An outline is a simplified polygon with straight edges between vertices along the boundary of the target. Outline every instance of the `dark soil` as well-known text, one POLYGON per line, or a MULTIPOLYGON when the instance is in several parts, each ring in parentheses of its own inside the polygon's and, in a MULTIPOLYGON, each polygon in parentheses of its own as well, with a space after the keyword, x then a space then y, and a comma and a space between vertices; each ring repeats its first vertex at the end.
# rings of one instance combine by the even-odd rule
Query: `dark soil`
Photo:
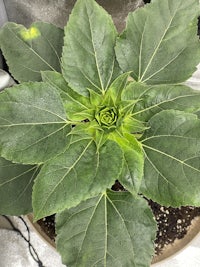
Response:
MULTIPOLYGON (((200 216, 200 207, 182 207, 178 208, 166 207, 160 205, 150 200, 147 200, 151 208, 158 226, 157 236, 155 242, 155 254, 158 255, 162 252, 163 249, 166 245, 171 244, 177 239, 182 239, 186 235, 188 228, 191 224, 192 221, 195 217, 200 216)), ((38 222, 42 228, 51 239, 55 241, 55 215, 52 215, 43 219, 38 221, 38 222)), ((122 185, 118 181, 112 186, 112 190, 117 191, 125 191, 122 185)))
POLYGON ((157 235, 155 242, 155 254, 158 255, 162 252, 163 249, 166 245, 171 244, 177 239, 181 239, 186 235, 188 228, 191 224, 192 221, 195 217, 200 216, 200 207, 189 207, 191 206, 185 207, 176 208, 168 207, 168 208, 160 205, 150 200, 149 204, 154 214, 155 218, 156 219, 158 228, 157 235))
POLYGON ((56 234, 55 233, 55 215, 51 215, 51 216, 46 217, 36 222, 41 226, 41 227, 45 233, 49 236, 51 240, 55 241, 56 234))

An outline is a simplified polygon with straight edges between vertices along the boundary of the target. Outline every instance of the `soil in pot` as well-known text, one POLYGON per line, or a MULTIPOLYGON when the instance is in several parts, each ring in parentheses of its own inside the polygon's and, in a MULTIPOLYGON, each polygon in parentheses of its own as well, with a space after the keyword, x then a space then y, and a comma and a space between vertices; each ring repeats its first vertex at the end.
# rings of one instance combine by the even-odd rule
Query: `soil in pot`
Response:
MULTIPOLYGON (((169 245, 175 242, 184 238, 187 233, 190 226, 195 218, 200 218, 200 207, 192 207, 190 206, 177 208, 167 207, 162 206, 150 200, 147 200, 154 214, 155 219, 157 222, 158 227, 157 236, 155 242, 155 257, 153 262, 160 261, 160 255, 163 260, 162 253, 165 248, 169 245)), ((55 216, 53 215, 40 220, 39 219, 38 223, 44 232, 49 236, 52 241, 55 241, 56 234, 55 233, 55 216)), ((115 185, 111 188, 115 191, 124 191, 124 189, 118 181, 116 181, 115 185)))

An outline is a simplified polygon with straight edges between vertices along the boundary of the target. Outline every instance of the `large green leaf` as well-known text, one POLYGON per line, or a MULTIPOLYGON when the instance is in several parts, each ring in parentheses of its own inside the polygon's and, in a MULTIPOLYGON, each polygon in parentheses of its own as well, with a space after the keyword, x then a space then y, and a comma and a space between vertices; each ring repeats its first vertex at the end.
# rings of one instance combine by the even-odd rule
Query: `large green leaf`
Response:
POLYGON ((16 164, 6 160, 0 157, 0 214, 13 215, 20 215, 30 213, 32 210, 32 190, 34 178, 36 177, 37 171, 37 166, 28 166, 16 164))
POLYGON ((146 160, 145 158, 144 177, 141 192, 149 198, 163 205, 177 206, 186 205, 191 205, 200 206, 200 121, 196 115, 179 111, 169 110, 171 111, 163 111, 151 118, 149 122, 150 129, 147 132, 142 143, 145 152, 146 160))
POLYGON ((64 151, 67 142, 66 135, 71 129, 66 120, 66 115, 58 91, 51 89, 46 83, 26 83, 4 90, 0 95, 0 151, 2 156, 12 161, 27 164, 34 164, 43 162, 64 151))
POLYGON ((34 186, 33 195, 33 206, 35 219, 39 219, 43 217, 77 205, 83 200, 100 193, 111 187, 120 174, 122 166, 123 156, 121 149, 114 141, 107 141, 97 152, 97 149, 94 141, 90 139, 81 139, 71 144, 66 151, 57 157, 45 164, 37 178, 34 186), (111 159, 111 154, 113 155, 111 159))
POLYGON ((64 46, 62 58, 63 76, 68 81, 70 86, 79 93, 84 95, 88 95, 87 87, 98 92, 106 90, 114 79, 118 76, 120 71, 116 62, 114 49, 117 33, 111 18, 102 7, 100 7, 94 0, 78 0, 73 10, 66 27, 65 30, 64 46))
POLYGON ((91 106, 90 99, 84 96, 79 94, 75 91, 70 88, 61 73, 50 71, 44 71, 46 72, 42 72, 42 77, 45 82, 49 83, 52 87, 57 89, 60 93, 66 111, 67 117, 69 120, 76 121, 80 121, 91 118, 91 114, 93 114, 93 109, 92 111, 91 106))
POLYGON ((65 211, 57 216, 56 222, 57 236, 57 248, 61 255, 64 264, 71 267, 86 267, 91 266, 100 267, 113 266, 122 267, 126 266, 149 267, 154 250, 153 241, 155 239, 156 225, 152 213, 145 200, 140 198, 136 200, 129 192, 117 192, 107 191, 106 193, 87 200, 76 207, 65 211))
POLYGON ((200 108, 200 91, 194 90, 186 86, 182 85, 162 85, 150 86, 135 82, 133 82, 127 86, 127 88, 123 91, 122 98, 124 100, 137 100, 133 109, 133 116, 137 119, 143 121, 147 121, 154 115, 159 112, 163 110, 171 109, 189 112, 197 112, 200 108))
POLYGON ((41 77, 40 70, 53 70, 60 71, 60 61, 63 43, 63 37, 64 33, 62 29, 58 28, 54 25, 42 22, 36 22, 31 25, 29 29, 26 29, 24 26, 9 22, 0 30, 0 47, 7 62, 9 67, 9 70, 15 78, 17 80, 20 82, 25 81, 40 81, 41 77))
POLYGON ((116 51, 117 58, 121 68, 125 71, 133 71, 132 74, 135 80, 144 82, 150 84, 169 84, 182 82, 191 76, 200 60, 200 47, 197 35, 197 18, 199 14, 199 0, 190 0, 186 1, 180 0, 155 0, 150 4, 134 12, 129 14, 127 21, 127 27, 124 33, 120 37, 117 42, 116 51))

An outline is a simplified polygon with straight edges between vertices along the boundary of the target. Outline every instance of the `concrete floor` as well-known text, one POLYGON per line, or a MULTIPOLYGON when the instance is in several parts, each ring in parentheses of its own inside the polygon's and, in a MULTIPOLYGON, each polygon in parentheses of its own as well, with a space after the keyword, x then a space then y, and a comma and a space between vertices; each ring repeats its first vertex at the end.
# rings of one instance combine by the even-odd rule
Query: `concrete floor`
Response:
MULTIPOLYGON (((40 20, 53 23, 58 26, 63 27, 66 23, 68 19, 70 13, 76 1, 76 0, 42 0, 4 0, 9 20, 22 24, 28 27, 34 21, 40 20)), ((112 15, 116 25, 120 32, 124 28, 125 24, 125 19, 130 11, 134 10, 143 4, 143 0, 96 0, 101 5, 112 15)))

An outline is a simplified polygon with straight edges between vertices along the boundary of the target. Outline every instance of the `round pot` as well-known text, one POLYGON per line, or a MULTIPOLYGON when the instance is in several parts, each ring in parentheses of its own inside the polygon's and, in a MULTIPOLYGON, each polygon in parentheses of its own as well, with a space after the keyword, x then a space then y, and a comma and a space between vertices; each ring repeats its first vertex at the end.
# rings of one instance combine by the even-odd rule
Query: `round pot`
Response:
POLYGON ((33 230, 37 232, 40 237, 49 245, 55 249, 56 249, 56 247, 55 243, 45 232, 42 228, 37 222, 33 222, 33 214, 27 214, 25 218, 27 219, 33 230))
MULTIPOLYGON (((193 239, 199 235, 200 229, 200 216, 193 219, 193 220, 187 231, 187 234, 181 239, 176 239, 174 243, 166 246, 165 247, 160 255, 156 256, 154 256, 152 262, 151 267, 156 267, 161 264, 163 263, 170 262, 170 259, 176 255, 177 254, 181 252, 191 243, 193 239)), ((55 243, 44 231, 41 226, 36 222, 35 224, 33 221, 33 214, 30 214, 26 216, 26 217, 32 227, 39 235, 45 242, 55 249, 56 249, 56 247, 55 243)))
MULTIPOLYGON (((41 1, 37 0, 12 0, 8 1, 5 1, 5 3, 8 19, 15 22, 20 23, 28 27, 29 27, 32 22, 39 20, 50 22, 62 27, 66 24, 67 21, 72 8, 74 6, 75 0, 67 1, 68 0, 54 1, 51 2, 48 0, 41 1)), ((97 2, 103 6, 112 16, 118 30, 118 31, 122 31, 124 29, 126 16, 127 16, 128 12, 132 11, 137 8, 143 4, 141 0, 126 0, 122 1, 116 0, 97 0, 97 2)), ((184 249, 199 232, 200 230, 200 216, 194 220, 185 237, 181 239, 176 241, 173 245, 168 245, 165 249, 161 255, 154 257, 152 263, 152 267, 156 267, 158 263, 160 263, 165 260, 173 256, 177 253, 184 249)), ((41 228, 39 224, 33 222, 33 215, 28 215, 27 218, 31 223, 34 228, 46 242, 55 248, 55 244, 41 228)), ((2 16, 1 12, 0 15, 5 20, 6 16, 5 11, 2 16)))
POLYGON ((187 234, 181 239, 176 239, 174 243, 172 244, 167 245, 163 250, 163 252, 159 255, 154 257, 152 261, 152 267, 156 267, 162 263, 170 262, 171 258, 182 252, 185 248, 189 246, 193 239, 197 237, 199 235, 200 229, 200 217, 196 217, 192 222, 187 231, 187 234))

